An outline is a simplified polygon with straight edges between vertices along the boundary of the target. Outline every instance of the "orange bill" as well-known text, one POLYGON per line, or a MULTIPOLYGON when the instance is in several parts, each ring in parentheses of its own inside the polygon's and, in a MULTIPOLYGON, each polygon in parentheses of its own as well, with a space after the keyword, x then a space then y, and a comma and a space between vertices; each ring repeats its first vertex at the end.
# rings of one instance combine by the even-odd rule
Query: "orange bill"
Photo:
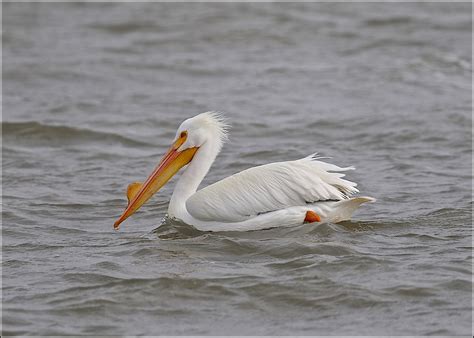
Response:
POLYGON ((186 141, 187 133, 183 132, 181 135, 171 147, 161 160, 159 164, 143 184, 137 182, 130 184, 127 190, 127 195, 129 202, 125 210, 118 220, 114 224, 115 230, 118 230, 120 224, 134 213, 157 192, 184 166, 190 162, 198 149, 197 147, 189 148, 182 151, 178 151, 179 147, 186 141))

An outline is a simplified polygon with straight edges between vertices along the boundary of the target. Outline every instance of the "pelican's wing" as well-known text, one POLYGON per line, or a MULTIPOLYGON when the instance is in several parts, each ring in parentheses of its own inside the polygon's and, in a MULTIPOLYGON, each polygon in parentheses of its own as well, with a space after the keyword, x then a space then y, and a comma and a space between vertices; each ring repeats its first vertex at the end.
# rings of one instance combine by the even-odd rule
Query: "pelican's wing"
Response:
POLYGON ((303 206, 308 203, 326 200, 339 200, 344 199, 357 192, 356 183, 342 179, 345 175, 339 172, 354 169, 353 167, 343 168, 319 160, 315 155, 294 161, 273 163, 251 168, 230 176, 203 189, 194 194, 187 200, 186 205, 188 211, 193 217, 205 221, 235 222, 242 221, 262 213, 287 208, 293 206, 303 206))

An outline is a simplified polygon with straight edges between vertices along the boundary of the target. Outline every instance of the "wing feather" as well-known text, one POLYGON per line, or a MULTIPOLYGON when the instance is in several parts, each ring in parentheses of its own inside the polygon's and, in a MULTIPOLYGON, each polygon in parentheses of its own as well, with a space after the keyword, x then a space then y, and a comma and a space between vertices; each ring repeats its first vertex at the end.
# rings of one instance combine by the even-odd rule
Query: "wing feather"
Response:
POLYGON ((192 216, 204 221, 239 222, 263 213, 325 200, 340 200, 345 199, 357 192, 356 183, 343 179, 345 175, 340 172, 355 169, 352 167, 342 168, 332 164, 320 161, 317 156, 314 154, 305 158, 294 161, 272 163, 248 169, 226 178, 198 191, 187 200, 186 205, 188 211, 192 216))

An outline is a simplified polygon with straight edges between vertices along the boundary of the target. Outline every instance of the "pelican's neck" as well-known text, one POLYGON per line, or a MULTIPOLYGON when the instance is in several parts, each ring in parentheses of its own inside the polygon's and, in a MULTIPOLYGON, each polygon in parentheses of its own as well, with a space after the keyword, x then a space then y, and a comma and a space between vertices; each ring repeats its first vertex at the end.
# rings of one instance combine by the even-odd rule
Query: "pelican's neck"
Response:
POLYGON ((197 189, 209 170, 220 150, 221 146, 220 142, 211 142, 214 140, 208 140, 198 150, 190 163, 185 169, 177 183, 171 198, 168 209, 168 216, 176 218, 186 221, 188 213, 186 207, 186 200, 197 191, 197 189))

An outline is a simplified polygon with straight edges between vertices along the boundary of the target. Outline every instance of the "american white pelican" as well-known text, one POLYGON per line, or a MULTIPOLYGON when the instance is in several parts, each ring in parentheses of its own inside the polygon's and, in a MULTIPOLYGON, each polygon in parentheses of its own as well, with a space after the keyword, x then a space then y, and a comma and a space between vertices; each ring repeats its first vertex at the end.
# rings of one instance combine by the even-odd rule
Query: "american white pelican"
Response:
POLYGON ((144 183, 135 182, 129 185, 127 190, 128 204, 122 215, 114 224, 114 228, 118 229, 120 224, 140 208, 145 202, 171 179, 182 167, 186 167, 175 188, 170 201, 168 211, 169 217, 178 219, 203 231, 242 231, 263 229, 272 227, 300 225, 306 222, 338 222, 349 219, 351 215, 362 203, 376 201, 370 197, 349 197, 358 192, 356 183, 343 179, 342 171, 354 169, 353 167, 342 168, 335 165, 320 161, 315 154, 298 160, 267 164, 247 169, 197 191, 198 187, 220 151, 227 135, 227 126, 221 115, 213 112, 207 112, 185 120, 178 129, 173 144, 152 173, 144 183))

